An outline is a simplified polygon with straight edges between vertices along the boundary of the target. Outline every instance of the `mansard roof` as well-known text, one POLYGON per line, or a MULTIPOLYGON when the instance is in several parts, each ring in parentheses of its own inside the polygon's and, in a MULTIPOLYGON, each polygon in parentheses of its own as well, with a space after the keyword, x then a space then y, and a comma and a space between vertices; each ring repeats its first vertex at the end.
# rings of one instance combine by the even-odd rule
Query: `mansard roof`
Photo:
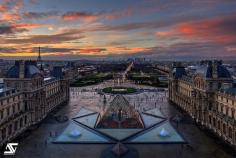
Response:
POLYGON ((209 62, 207 66, 203 65, 205 66, 201 66, 197 67, 196 72, 196 73, 200 73, 201 74, 206 78, 213 78, 213 74, 214 72, 213 70, 215 65, 217 77, 218 78, 231 78, 231 74, 230 73, 227 69, 227 68, 223 66, 221 62, 217 61, 214 61, 214 66, 212 62, 209 62))
POLYGON ((184 75, 186 75, 186 72, 184 67, 176 67, 172 70, 174 71, 172 72, 174 77, 176 78, 180 78, 184 75))
POLYGON ((222 66, 218 66, 218 77, 221 78, 231 78, 231 74, 230 73, 227 69, 227 68, 221 65, 222 66))
MULTIPOLYGON (((32 61, 26 61, 22 64, 24 64, 24 78, 32 78, 35 74, 39 74, 42 75, 40 71, 36 65, 36 62, 32 61)), ((20 66, 21 62, 24 62, 22 61, 16 61, 14 66, 11 67, 8 71, 6 77, 9 78, 19 78, 20 76, 20 66)))
POLYGON ((236 95, 236 88, 234 87, 230 87, 232 88, 222 89, 221 92, 234 96, 236 95))

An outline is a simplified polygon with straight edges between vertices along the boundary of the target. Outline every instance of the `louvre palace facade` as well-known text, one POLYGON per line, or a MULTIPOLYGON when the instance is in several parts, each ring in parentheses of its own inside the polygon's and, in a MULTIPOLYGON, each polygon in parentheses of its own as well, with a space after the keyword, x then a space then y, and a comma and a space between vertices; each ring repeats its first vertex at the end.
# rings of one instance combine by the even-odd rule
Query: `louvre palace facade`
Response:
POLYGON ((0 146, 10 141, 15 138, 21 134, 30 127, 38 123, 44 119, 53 109, 59 105, 68 103, 69 97, 69 81, 61 78, 51 77, 44 77, 39 69, 38 69, 36 61, 16 61, 14 66, 9 69, 4 80, 4 87, 0 89, 0 146))
POLYGON ((213 132, 223 140, 231 145, 235 148, 236 142, 236 96, 236 89, 233 85, 233 79, 231 75, 227 69, 222 65, 222 61, 209 61, 207 65, 202 65, 197 67, 194 71, 188 70, 179 63, 174 63, 170 72, 169 83, 169 100, 189 114, 197 123, 208 129, 213 132))

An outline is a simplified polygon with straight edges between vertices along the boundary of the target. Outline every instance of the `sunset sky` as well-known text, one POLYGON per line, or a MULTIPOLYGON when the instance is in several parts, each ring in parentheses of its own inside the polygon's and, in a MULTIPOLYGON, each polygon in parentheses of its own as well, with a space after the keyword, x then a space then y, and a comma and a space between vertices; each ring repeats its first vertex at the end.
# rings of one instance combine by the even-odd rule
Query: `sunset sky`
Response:
POLYGON ((38 46, 41 47, 43 58, 47 59, 78 59, 81 57, 101 57, 112 56, 116 57, 125 56, 142 56, 171 59, 180 58, 202 58, 225 57, 236 57, 236 0, 132 0, 33 0, 0 0, 0 58, 10 58, 14 59, 18 57, 33 58, 37 57, 38 46))

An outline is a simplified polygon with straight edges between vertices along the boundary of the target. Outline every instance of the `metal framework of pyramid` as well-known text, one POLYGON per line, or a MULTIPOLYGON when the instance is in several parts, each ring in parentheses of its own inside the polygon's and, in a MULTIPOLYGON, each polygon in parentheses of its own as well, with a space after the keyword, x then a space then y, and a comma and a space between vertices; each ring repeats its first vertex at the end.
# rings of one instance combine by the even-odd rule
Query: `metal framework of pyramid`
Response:
POLYGON ((133 106, 129 104, 129 103, 125 97, 121 95, 117 95, 110 104, 110 105, 106 111, 105 113, 113 112, 117 112, 121 109, 126 113, 127 117, 137 117, 138 113, 137 115, 137 112, 133 106))
POLYGON ((125 145, 119 142, 112 148, 112 152, 118 156, 124 155, 127 151, 128 153, 128 149, 129 148, 125 147, 125 145))
POLYGON ((135 108, 135 107, 129 104, 129 103, 124 96, 120 95, 117 95, 110 104, 105 111, 101 116, 101 118, 98 123, 97 126, 97 128, 143 128, 144 126, 143 122, 139 113, 135 108))

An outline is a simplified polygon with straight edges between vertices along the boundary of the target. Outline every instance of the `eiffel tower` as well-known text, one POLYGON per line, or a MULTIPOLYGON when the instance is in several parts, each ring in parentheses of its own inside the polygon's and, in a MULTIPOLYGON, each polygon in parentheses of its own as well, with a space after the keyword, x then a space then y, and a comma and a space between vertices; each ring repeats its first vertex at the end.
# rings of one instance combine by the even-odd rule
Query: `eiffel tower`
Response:
POLYGON ((40 46, 38 48, 38 52, 37 63, 40 64, 40 70, 43 70, 42 63, 41 53, 40 46))

